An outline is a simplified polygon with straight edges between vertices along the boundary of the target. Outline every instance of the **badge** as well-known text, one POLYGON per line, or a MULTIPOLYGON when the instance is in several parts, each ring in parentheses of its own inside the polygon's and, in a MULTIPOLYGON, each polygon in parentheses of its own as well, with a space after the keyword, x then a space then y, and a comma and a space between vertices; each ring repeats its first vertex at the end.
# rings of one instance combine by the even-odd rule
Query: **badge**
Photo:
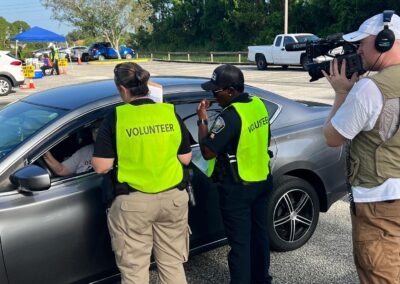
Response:
POLYGON ((220 131, 224 129, 225 125, 225 123, 224 119, 220 116, 218 116, 216 120, 215 120, 213 125, 211 129, 211 132, 215 134, 218 134, 220 131))

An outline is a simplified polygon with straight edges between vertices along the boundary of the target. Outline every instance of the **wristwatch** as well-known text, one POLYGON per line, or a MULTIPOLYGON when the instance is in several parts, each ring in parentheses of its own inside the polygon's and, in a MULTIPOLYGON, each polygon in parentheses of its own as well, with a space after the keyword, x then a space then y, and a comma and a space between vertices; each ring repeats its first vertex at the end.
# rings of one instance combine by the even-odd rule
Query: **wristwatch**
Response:
POLYGON ((208 125, 208 120, 206 119, 200 119, 198 120, 197 121, 197 126, 200 126, 201 124, 206 125, 208 125))

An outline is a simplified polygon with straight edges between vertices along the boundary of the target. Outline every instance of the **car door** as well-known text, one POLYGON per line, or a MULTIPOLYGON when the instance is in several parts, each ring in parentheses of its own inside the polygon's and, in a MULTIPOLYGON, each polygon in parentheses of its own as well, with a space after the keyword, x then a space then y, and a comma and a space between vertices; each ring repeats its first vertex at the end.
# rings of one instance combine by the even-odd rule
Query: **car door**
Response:
MULTIPOLYGON (((175 107, 177 112, 184 121, 192 137, 192 161, 190 165, 193 173, 192 183, 196 202, 196 206, 190 207, 189 214, 189 223, 192 232, 191 239, 191 248, 198 248, 206 244, 213 243, 225 240, 225 235, 221 215, 219 209, 219 205, 217 187, 206 174, 207 166, 207 162, 202 157, 197 139, 197 114, 196 112, 198 101, 192 101, 188 103, 175 103, 175 107)), ((211 106, 208 112, 209 122, 211 124, 222 109, 214 102, 211 106)), ((203 94, 199 97, 205 97, 203 94)))
MULTIPOLYGON (((91 172, 65 177, 52 178, 50 189, 38 192, 30 192, 16 191, 6 196, 0 196, 0 232, 3 257, 10 284, 19 283, 70 283, 80 281, 87 282, 91 279, 117 272, 115 264, 106 223, 107 193, 111 188, 108 177, 91 172)), ((89 115, 64 126, 55 133, 51 133, 20 162, 26 164, 33 163, 40 164, 40 155, 68 136, 75 130, 94 119, 99 113, 89 115)))
POLYGON ((300 60, 299 52, 287 52, 285 48, 286 44, 295 43, 295 41, 293 37, 291 36, 284 36, 283 43, 281 50, 281 53, 282 63, 285 64, 289 65, 294 64, 298 64, 300 63, 299 58, 300 60))
POLYGON ((282 46, 283 36, 278 36, 275 41, 273 46, 272 47, 272 54, 273 64, 281 64, 283 61, 283 53, 281 49, 285 49, 282 46))
MULTIPOLYGON (((190 207, 189 214, 189 222, 192 231, 191 242, 191 248, 198 247, 207 244, 222 241, 225 237, 222 220, 219 208, 219 199, 216 184, 207 175, 208 162, 202 157, 197 139, 198 131, 197 121, 198 117, 196 112, 197 106, 199 101, 195 101, 191 100, 190 102, 179 103, 175 102, 175 108, 177 112, 184 121, 192 137, 192 161, 190 167, 194 173, 192 181, 196 203, 196 207, 190 207)), ((207 98, 211 101, 211 105, 207 111, 209 127, 211 127, 214 121, 221 112, 221 108, 216 102, 214 98, 210 98, 204 91, 196 96, 199 98, 207 98)), ((267 108, 272 122, 278 113, 279 106, 261 97, 267 108)), ((277 151, 275 140, 271 138, 269 150, 276 155, 277 151)), ((275 157, 271 157, 271 169, 273 166, 275 157)), ((185 94, 189 97, 195 97, 196 94, 185 94)))

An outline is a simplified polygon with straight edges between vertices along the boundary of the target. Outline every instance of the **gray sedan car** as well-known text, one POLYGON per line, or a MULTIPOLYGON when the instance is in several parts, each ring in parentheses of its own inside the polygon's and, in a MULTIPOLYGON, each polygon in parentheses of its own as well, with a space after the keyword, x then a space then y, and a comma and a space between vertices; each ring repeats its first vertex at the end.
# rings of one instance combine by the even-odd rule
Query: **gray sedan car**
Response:
MULTIPOLYGON (((99 175, 91 171, 65 177, 56 176, 46 165, 42 157, 49 149, 57 159, 62 160, 84 145, 91 143, 90 126, 122 102, 113 81, 108 80, 48 90, 29 96, 5 107, 0 112, 0 283, 82 283, 107 281, 118 276, 106 223, 106 210, 112 196, 112 184, 108 175, 99 175)), ((272 135, 270 149, 273 153, 271 164, 275 188, 271 191, 267 216, 272 249, 283 251, 292 250, 304 245, 312 235, 317 225, 319 213, 327 211, 332 204, 346 193, 345 176, 344 148, 326 148, 322 134, 322 126, 331 106, 292 101, 255 87, 246 86, 246 91, 261 98, 269 110, 272 135)), ((218 196, 216 187, 204 173, 206 163, 201 157, 197 141, 196 108, 200 99, 207 98, 213 102, 208 115, 211 121, 221 110, 210 93, 203 91, 199 86, 207 79, 183 77, 153 77, 153 81, 162 89, 164 102, 174 103, 177 112, 183 119, 192 136, 193 160, 191 166, 194 172, 193 183, 197 206, 190 208, 189 220, 192 231, 191 242, 191 252, 199 252, 227 243, 218 206, 218 196)))

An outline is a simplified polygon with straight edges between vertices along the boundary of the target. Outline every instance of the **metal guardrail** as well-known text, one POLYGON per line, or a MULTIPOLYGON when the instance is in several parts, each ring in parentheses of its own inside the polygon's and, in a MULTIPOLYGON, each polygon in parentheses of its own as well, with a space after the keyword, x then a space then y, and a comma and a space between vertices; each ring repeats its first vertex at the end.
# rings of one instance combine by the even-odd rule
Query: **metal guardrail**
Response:
POLYGON ((136 59, 143 58, 148 58, 152 60, 176 61, 197 62, 208 62, 212 63, 214 62, 221 63, 219 62, 232 63, 242 63, 247 62, 247 52, 243 51, 233 52, 212 52, 214 51, 206 52, 156 52, 136 51, 136 59))

